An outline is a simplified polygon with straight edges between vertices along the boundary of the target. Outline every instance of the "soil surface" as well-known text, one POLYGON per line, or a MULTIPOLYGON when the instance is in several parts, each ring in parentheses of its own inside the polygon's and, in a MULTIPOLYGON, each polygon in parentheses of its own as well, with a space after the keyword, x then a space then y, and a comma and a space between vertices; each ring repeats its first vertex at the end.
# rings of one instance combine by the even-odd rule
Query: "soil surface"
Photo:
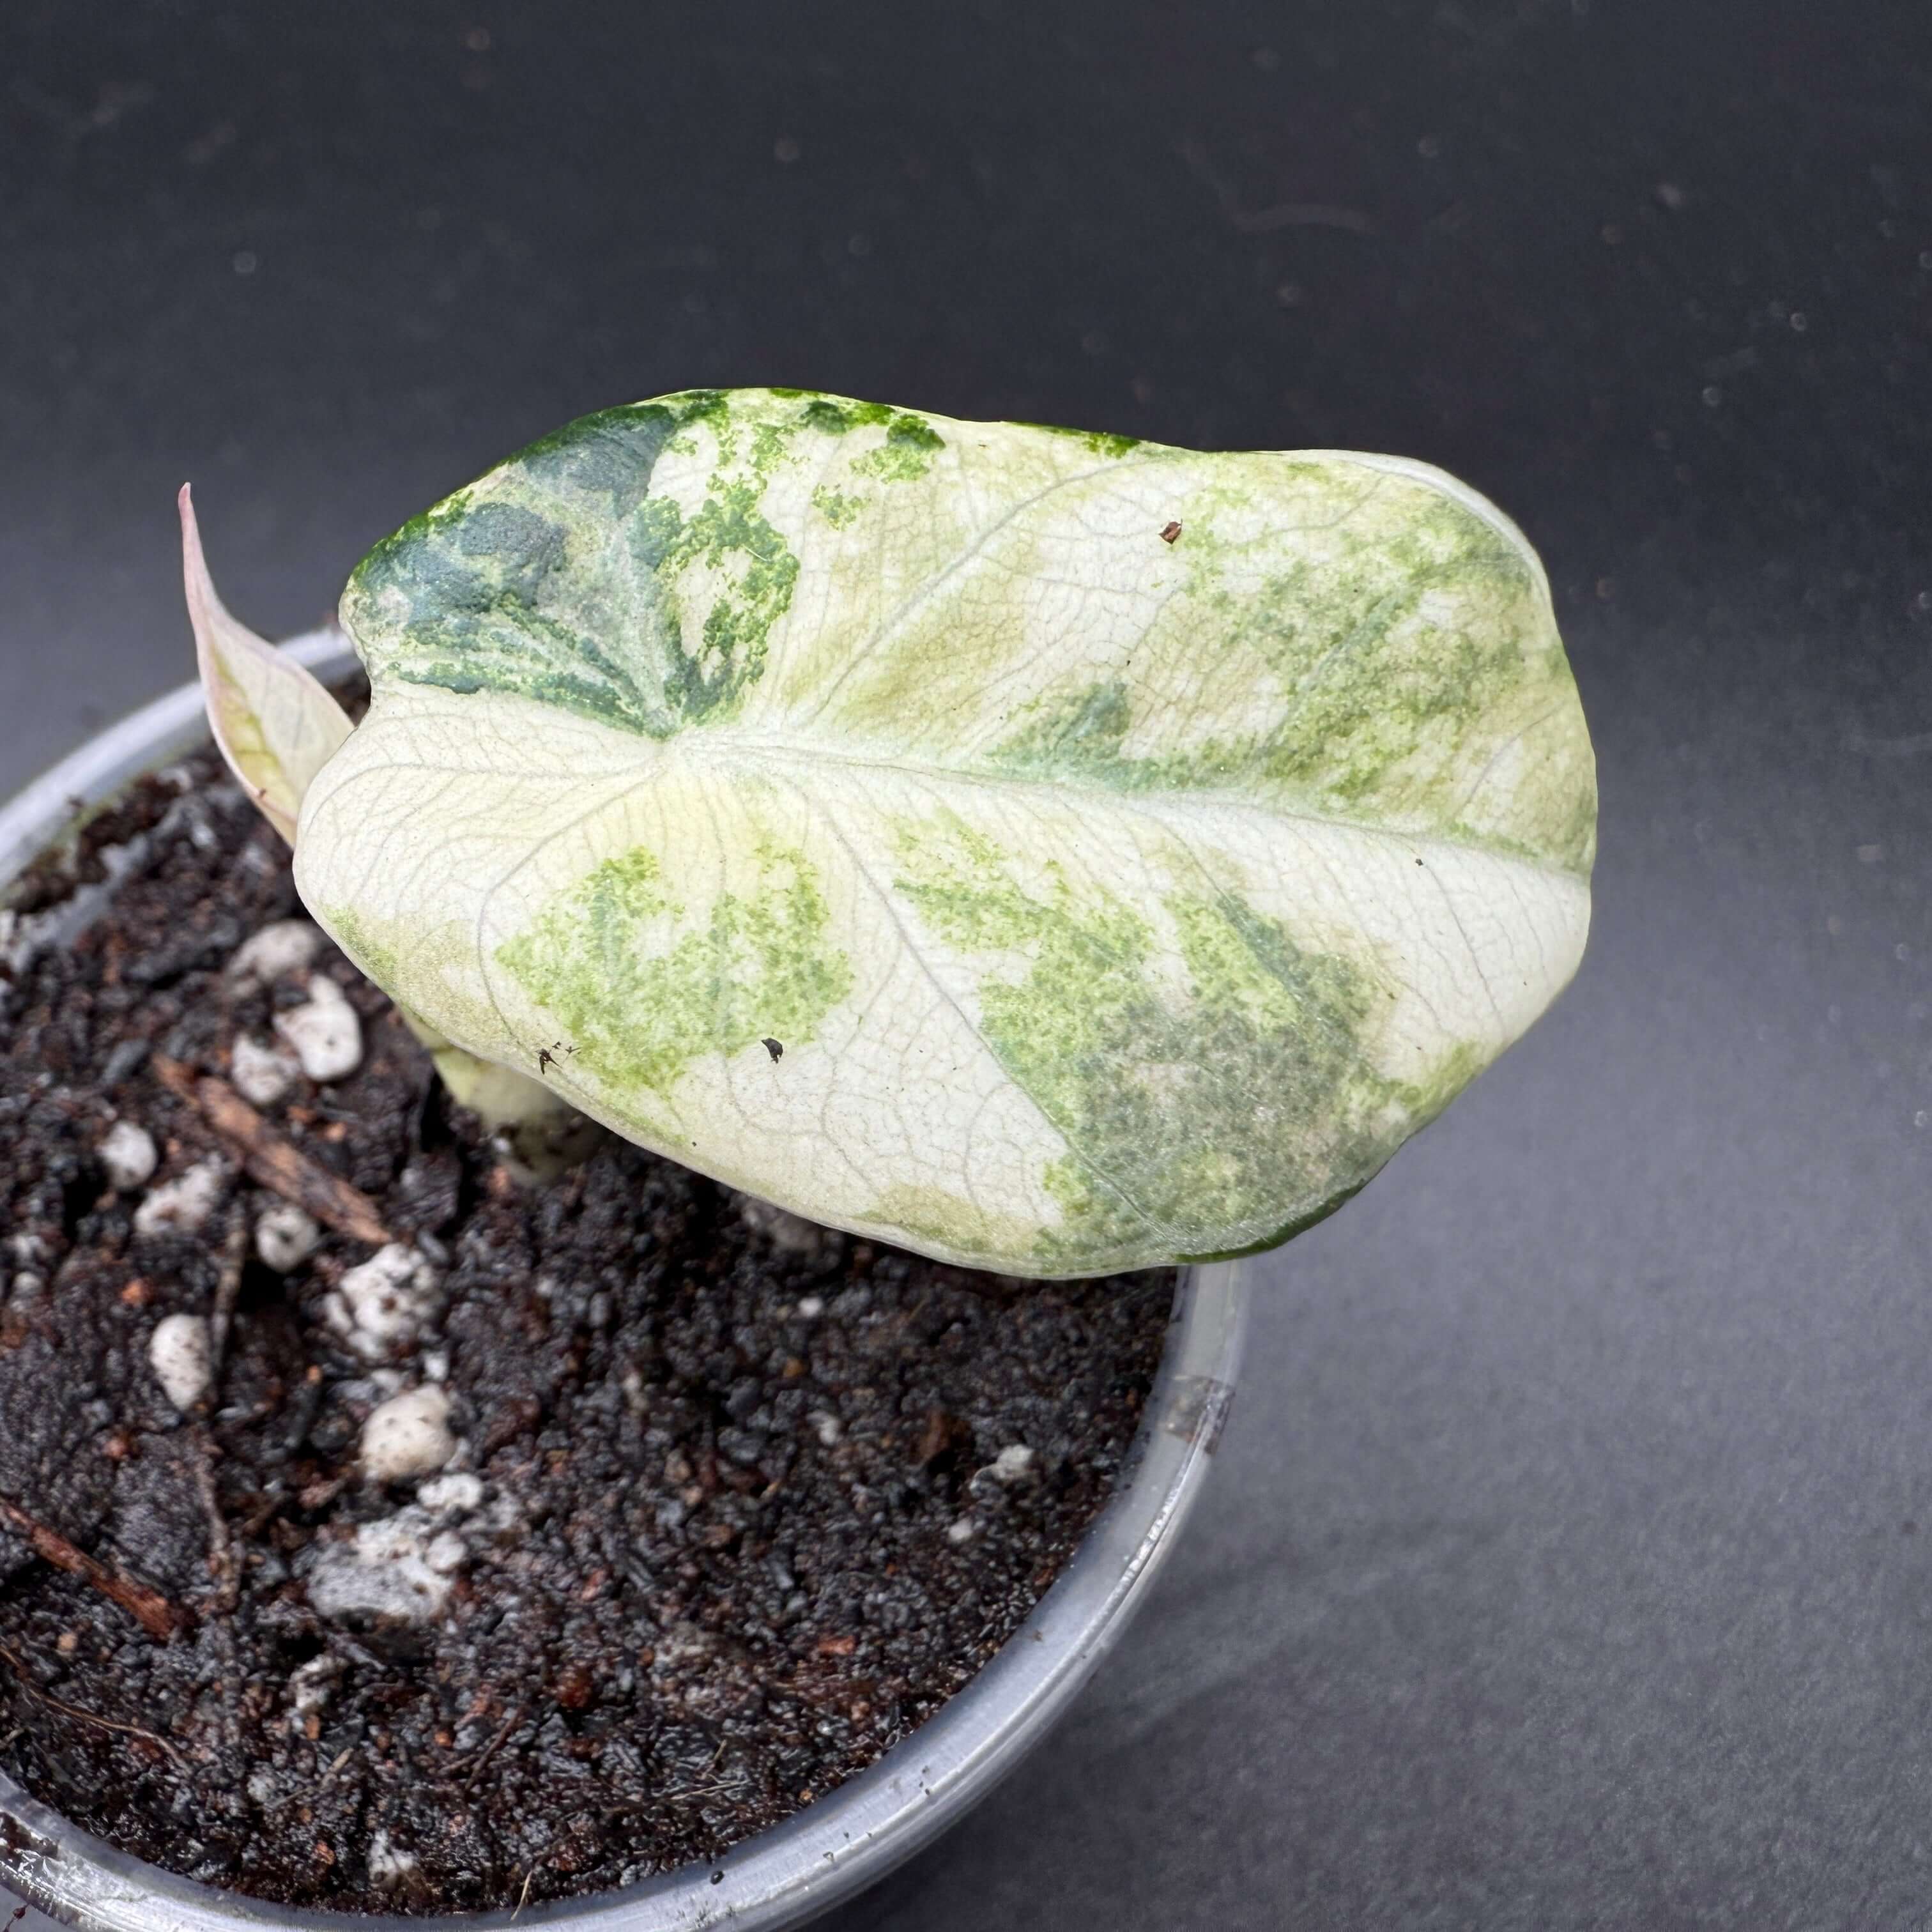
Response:
POLYGON ((943 1266, 806 1225, 616 1140, 544 1190, 518 1186, 479 1123, 452 1108, 394 1010, 330 946, 267 979, 237 977, 232 957, 265 925, 300 915, 280 844, 203 758, 141 785, 13 902, 57 922, 79 882, 124 872, 109 912, 0 978, 0 1766, 46 1802, 146 1860, 275 1901, 382 1911, 483 1908, 607 1888, 724 1850, 838 1784, 932 1714, 1012 1634, 1081 1538, 1126 1455, 1165 1340, 1172 1276, 1029 1284, 943 1266), (210 1122, 206 1077, 238 1081, 277 1048, 276 1016, 317 1005, 311 974, 332 979, 359 1016, 364 1048, 354 1073, 322 1086, 299 1075, 258 1112, 264 1142, 361 1190, 394 1243, 386 1293, 352 1294, 376 1246, 331 1230, 290 1268, 285 1206, 210 1122), (150 1353, 164 1318, 207 1316, 233 1304, 212 1392, 178 1410, 150 1353), (400 1482, 375 1480, 364 1462, 363 1425, 398 1394, 416 1405, 388 1446, 442 1465, 400 1482), (117 1190, 100 1149, 117 1121, 151 1135, 159 1166, 117 1190))

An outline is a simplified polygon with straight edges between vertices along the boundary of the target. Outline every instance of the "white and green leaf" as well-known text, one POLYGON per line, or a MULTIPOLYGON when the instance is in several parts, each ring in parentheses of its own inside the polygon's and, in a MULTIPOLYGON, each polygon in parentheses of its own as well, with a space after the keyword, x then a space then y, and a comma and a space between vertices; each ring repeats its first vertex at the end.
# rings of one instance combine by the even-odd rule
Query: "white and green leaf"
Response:
POLYGON ((1421 464, 1330 452, 1212 454, 1012 424, 976 424, 793 392, 692 392, 588 417, 530 448, 379 545, 352 578, 341 610, 373 683, 370 716, 310 784, 297 838, 298 883, 312 910, 376 980, 454 1042, 531 1074, 628 1136, 804 1214, 968 1263, 1049 1274, 1109 1269, 1267 1245, 1334 1207, 1539 1014, 1574 972, 1586 934, 1595 807, 1592 755, 1539 564, 1517 530, 1473 493, 1421 464))
POLYGON ((227 764, 254 802, 284 838, 292 844, 302 800, 314 776, 347 739, 353 727, 345 711, 313 674, 232 618, 214 590, 205 561, 189 486, 183 484, 178 499, 182 534, 184 587, 211 729, 227 764))

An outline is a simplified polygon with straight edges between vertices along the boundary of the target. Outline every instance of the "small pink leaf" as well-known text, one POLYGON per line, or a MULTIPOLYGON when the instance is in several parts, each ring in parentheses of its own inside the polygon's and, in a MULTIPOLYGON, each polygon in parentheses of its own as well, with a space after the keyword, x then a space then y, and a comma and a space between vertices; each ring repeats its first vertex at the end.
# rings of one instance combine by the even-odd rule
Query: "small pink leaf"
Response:
POLYGON ((348 737, 354 728, 340 705, 312 674, 232 618, 214 590, 206 566, 188 484, 179 492, 185 596, 196 640, 199 668, 213 735, 230 766, 258 808, 292 847, 302 799, 317 772, 348 737))

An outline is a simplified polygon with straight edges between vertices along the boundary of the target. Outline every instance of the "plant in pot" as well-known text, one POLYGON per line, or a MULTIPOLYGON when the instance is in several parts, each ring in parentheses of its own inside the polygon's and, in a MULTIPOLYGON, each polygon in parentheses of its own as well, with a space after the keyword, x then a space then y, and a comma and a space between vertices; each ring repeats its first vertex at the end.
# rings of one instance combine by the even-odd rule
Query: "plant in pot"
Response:
POLYGON ((212 1925, 280 1906, 444 1912, 571 1898, 632 1924, 791 1922, 904 1855, 981 1791, 1051 1720, 1136 1601, 1212 1449, 1239 1325, 1233 1258, 1276 1244, 1338 1207, 1537 1016, 1574 971, 1586 932, 1595 801, 1591 752, 1540 568, 1520 532, 1473 492, 1420 464, 1336 453, 1218 454, 769 391, 687 393, 586 417, 531 447, 376 546, 340 606, 368 694, 331 693, 341 645, 278 652, 234 622, 212 591, 184 491, 184 558, 214 754, 124 782, 179 749, 179 706, 0 820, 11 896, 0 1142, 12 1247, 0 1354, 0 1879, 88 1924, 212 1925), (104 805, 56 832, 73 788, 104 805))

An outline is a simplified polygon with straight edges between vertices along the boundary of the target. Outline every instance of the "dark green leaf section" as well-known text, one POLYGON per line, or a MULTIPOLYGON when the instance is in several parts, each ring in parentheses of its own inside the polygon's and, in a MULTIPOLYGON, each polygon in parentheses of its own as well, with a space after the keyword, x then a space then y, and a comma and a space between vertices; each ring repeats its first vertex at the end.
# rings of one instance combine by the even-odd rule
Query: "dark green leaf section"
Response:
POLYGON ((1076 441, 1091 454, 1109 459, 1117 458, 1142 446, 1142 439, 1121 434, 1096 431, 1084 431, 1058 425, 1018 422, 1013 425, 1076 441))
POLYGON ((914 481, 926 473, 934 452, 944 447, 944 440, 922 416, 889 406, 780 390, 773 394, 789 397, 796 394, 803 403, 806 426, 838 436, 862 427, 883 427, 886 431, 885 442, 852 462, 852 473, 890 482, 914 481))
MULTIPOLYGON (((695 391, 588 416, 547 436, 377 545, 350 579, 343 614, 378 683, 386 678, 464 692, 513 692, 623 729, 659 737, 730 712, 764 670, 771 628, 789 610, 800 566, 795 549, 764 512, 767 484, 794 457, 800 434, 842 437, 856 428, 884 430, 844 466, 844 476, 882 485, 922 476, 944 440, 922 417, 904 410, 799 392, 695 391), (652 485, 666 452, 688 452, 700 425, 716 453, 703 502, 693 510, 652 485)), ((814 500, 829 522, 842 527, 860 512, 859 500, 826 488, 814 500)))
POLYGON ((567 1031, 574 1060, 616 1096, 646 1091, 668 1096, 687 1064, 701 1054, 732 1054, 770 1036, 794 1048, 812 1041, 826 1014, 851 990, 852 970, 844 953, 827 940, 828 912, 815 874, 800 852, 768 841, 757 848, 758 890, 748 898, 722 894, 701 918, 690 918, 665 890, 657 856, 641 846, 605 862, 549 905, 528 928, 498 949, 497 958, 567 1031))
POLYGON ((703 620, 698 648, 688 650, 681 635, 670 652, 665 676, 665 694, 681 718, 697 722, 728 705, 763 672, 769 629, 788 608, 800 567, 797 558, 759 511, 760 485, 750 481, 719 484, 688 524, 664 498, 651 500, 644 507, 656 516, 640 516, 632 550, 641 570, 659 584, 693 566, 716 572, 723 580, 703 620))
POLYGON ((644 511, 652 473, 664 446, 686 425, 722 407, 722 398, 704 392, 584 418, 532 445, 483 483, 430 509, 378 544, 351 576, 343 613, 373 674, 464 693, 506 689, 631 730, 665 735, 677 722, 658 682, 647 675, 653 658, 668 665, 683 655, 674 614, 666 610, 649 567, 626 568, 623 548, 614 558, 607 532, 653 521, 644 511))
POLYGON ((1042 1254, 1064 1247, 1090 1254, 1144 1246, 1150 1230, 1178 1252, 1237 1246, 1312 1216, 1377 1171, 1428 1100, 1378 1074, 1366 1054, 1390 994, 1349 960, 1299 946, 1283 927, 1229 892, 1172 891, 1161 898, 1187 974, 1184 993, 1155 969, 1164 949, 1144 914, 1106 890, 1076 891, 1057 874, 1046 891, 1023 890, 989 840, 948 817, 902 826, 902 875, 895 882, 930 931, 955 948, 1025 961, 1023 977, 994 970, 978 986, 980 1030, 1004 1067, 1064 1137, 1070 1149, 1045 1177, 1066 1218, 1064 1228, 1043 1237, 1042 1254))

